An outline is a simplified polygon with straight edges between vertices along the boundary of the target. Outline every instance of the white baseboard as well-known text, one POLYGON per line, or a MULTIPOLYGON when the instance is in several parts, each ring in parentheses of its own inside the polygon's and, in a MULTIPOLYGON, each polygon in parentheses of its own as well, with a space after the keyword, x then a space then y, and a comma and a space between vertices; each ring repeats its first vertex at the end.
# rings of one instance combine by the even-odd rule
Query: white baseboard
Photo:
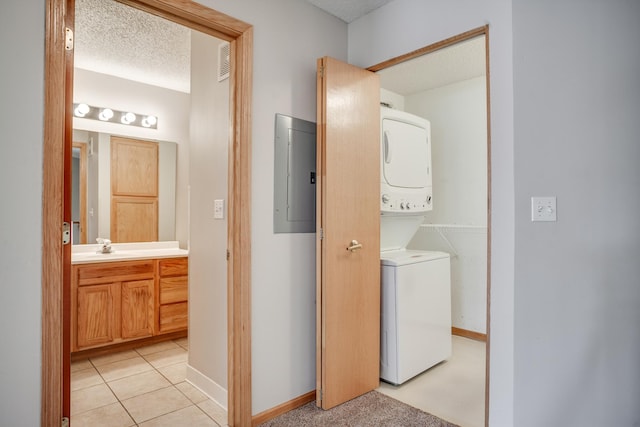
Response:
POLYGON ((228 391, 193 367, 187 363, 186 380, 205 394, 211 399, 213 400, 226 410, 228 410, 228 391))

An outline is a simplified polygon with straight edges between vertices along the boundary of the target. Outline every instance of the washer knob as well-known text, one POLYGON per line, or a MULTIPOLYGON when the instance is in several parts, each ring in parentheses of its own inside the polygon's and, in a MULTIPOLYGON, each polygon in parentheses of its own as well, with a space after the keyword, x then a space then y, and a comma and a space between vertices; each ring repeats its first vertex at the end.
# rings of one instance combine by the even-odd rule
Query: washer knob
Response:
POLYGON ((382 201, 385 205, 386 204, 389 202, 389 196, 387 194, 383 194, 382 197, 382 201))
POLYGON ((403 209, 405 209, 405 203, 403 202, 400 203, 400 208, 403 209))

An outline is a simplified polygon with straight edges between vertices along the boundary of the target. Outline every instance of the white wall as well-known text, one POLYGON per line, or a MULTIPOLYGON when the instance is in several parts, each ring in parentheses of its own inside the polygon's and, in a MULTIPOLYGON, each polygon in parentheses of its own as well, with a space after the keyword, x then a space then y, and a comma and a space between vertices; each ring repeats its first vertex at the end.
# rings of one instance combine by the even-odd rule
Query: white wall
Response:
MULTIPOLYGON (((149 129, 74 117, 73 122, 74 128, 83 130, 136 138, 177 143, 177 164, 175 196, 176 202, 175 224, 176 230, 175 240, 179 240, 181 248, 186 248, 188 227, 187 210, 187 195, 189 160, 189 122, 190 94, 158 87, 81 69, 74 69, 74 102, 84 102, 91 105, 144 114, 155 114, 158 118, 158 129, 149 129)), ((107 217, 111 214, 107 209, 107 217)), ((99 231, 105 235, 105 230, 99 231)), ((109 153, 108 149, 102 153, 109 153)))
POLYGON ((486 78, 482 76, 405 97, 405 111, 427 118, 431 122, 433 183, 433 210, 426 214, 425 223, 477 225, 487 225, 487 147, 486 78))
POLYGON ((425 223, 417 232, 409 246, 414 249, 429 250, 439 250, 451 253, 452 323, 454 327, 486 334, 487 210, 487 126, 486 103, 486 78, 482 76, 407 96, 405 100, 405 111, 427 118, 431 123, 433 186, 433 210, 425 215, 425 223), (428 224, 440 224, 446 226, 434 228, 428 224))
POLYGON ((434 0, 427 2, 419 0, 396 0, 349 24, 349 62, 364 67, 372 65, 486 24, 490 27, 490 38, 491 138, 492 174, 491 197, 492 208, 491 265, 491 368, 489 381, 490 393, 490 422, 492 426, 513 426, 513 357, 514 231, 513 124, 512 29, 511 0, 458 1, 434 0))
POLYGON ((514 68, 516 256, 515 331, 515 426, 563 425, 580 426, 640 426, 640 219, 640 82, 640 51, 637 46, 640 35, 640 2, 623 0, 591 1, 514 0, 514 68), (557 196, 557 223, 532 223, 530 219, 530 196, 557 196))
POLYGON ((44 33, 45 11, 44 2, 25 2, 18 0, 0 2, 0 57, 4 58, 0 83, 0 126, 3 141, 0 145, 0 195, 2 199, 0 230, 0 285, 4 294, 0 301, 0 336, 2 344, 0 351, 0 424, 8 426, 36 426, 40 424, 41 332, 41 304, 42 178, 44 59, 44 33), (22 34, 18 39, 14 34, 22 34))
POLYGON ((219 40, 194 31, 191 38, 191 132, 189 177, 190 181, 189 292, 189 361, 187 379, 211 396, 223 406, 227 407, 227 264, 226 260, 227 238, 227 211, 224 219, 213 219, 214 200, 221 199, 227 204, 229 125, 229 80, 217 81, 217 57, 219 40))
POLYGON ((315 234, 273 234, 274 136, 275 113, 279 113, 316 122, 316 59, 326 54, 346 61, 346 24, 308 4, 297 0, 247 0, 239 2, 220 0, 201 0, 201 3, 254 25, 252 180, 252 376, 253 413, 257 414, 315 389, 315 234))

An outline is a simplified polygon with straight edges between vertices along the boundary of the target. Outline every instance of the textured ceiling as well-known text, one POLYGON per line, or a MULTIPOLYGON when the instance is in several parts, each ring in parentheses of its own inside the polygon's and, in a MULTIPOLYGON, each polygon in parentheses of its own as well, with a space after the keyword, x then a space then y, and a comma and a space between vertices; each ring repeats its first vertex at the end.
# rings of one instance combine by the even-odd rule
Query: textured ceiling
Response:
POLYGON ((348 23, 394 0, 305 0, 348 23))
POLYGON ((382 70, 376 73, 380 76, 381 87, 402 95, 409 95, 426 90, 443 86, 476 77, 486 75, 485 56, 485 36, 480 36, 473 39, 458 43, 454 45, 413 59, 382 70))
POLYGON ((76 67, 184 92, 190 92, 190 29, 155 16, 121 4, 111 0, 76 0, 75 35, 75 45, 74 62, 76 67))
MULTIPOLYGON (((76 67, 184 92, 190 92, 190 29, 111 0, 76 0, 76 26, 74 59, 76 67)), ((408 94, 483 75, 485 71, 484 38, 478 38, 409 61, 380 72, 382 87, 400 94, 408 94)), ((304 0, 347 22, 354 20, 393 0, 304 0)))

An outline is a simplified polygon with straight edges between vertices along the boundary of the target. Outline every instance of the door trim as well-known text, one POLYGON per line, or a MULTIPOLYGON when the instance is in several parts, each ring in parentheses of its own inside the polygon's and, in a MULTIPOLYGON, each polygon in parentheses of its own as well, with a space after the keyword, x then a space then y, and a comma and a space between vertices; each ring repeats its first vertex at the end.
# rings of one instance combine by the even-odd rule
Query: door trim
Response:
MULTIPOLYGON (((251 327, 250 323, 251 219, 251 168, 251 112, 253 29, 251 25, 194 2, 185 0, 120 0, 126 4, 227 41, 231 43, 230 108, 229 192, 228 249, 229 253, 227 289, 228 297, 228 365, 229 403, 228 418, 230 426, 251 426, 251 327)), ((63 294, 71 286, 63 276, 64 263, 60 229, 63 221, 65 138, 65 132, 71 129, 71 109, 66 105, 65 96, 71 93, 65 68, 73 58, 65 49, 65 27, 73 28, 73 0, 47 0, 45 27, 45 89, 43 153, 42 320, 41 426, 59 425, 63 415, 63 314, 63 294)))
POLYGON ((79 225, 79 244, 87 244, 87 175, 87 144, 72 142, 72 149, 80 149, 79 164, 79 208, 80 212, 79 225))
POLYGON ((489 25, 485 25, 451 37, 413 51, 368 67, 367 70, 375 72, 414 58, 430 53, 479 36, 485 36, 486 97, 487 127, 487 229, 487 286, 486 293, 487 297, 486 308, 486 346, 485 369, 485 426, 489 425, 490 354, 490 347, 491 337, 490 333, 491 271, 491 127, 490 76, 489 25))

